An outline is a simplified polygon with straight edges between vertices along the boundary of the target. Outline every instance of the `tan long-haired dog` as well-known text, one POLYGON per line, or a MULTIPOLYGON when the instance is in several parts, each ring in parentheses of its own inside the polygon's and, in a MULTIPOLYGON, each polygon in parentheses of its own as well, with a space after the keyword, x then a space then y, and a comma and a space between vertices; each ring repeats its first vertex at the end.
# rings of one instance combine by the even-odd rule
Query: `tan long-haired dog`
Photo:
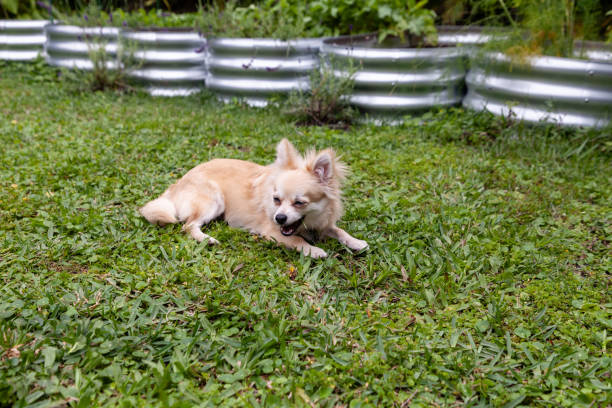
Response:
POLYGON ((314 231, 321 237, 332 237, 354 250, 362 250, 368 247, 367 242, 355 238, 335 225, 342 214, 341 192, 340 187, 346 171, 345 165, 337 159, 332 149, 309 153, 303 158, 286 138, 277 145, 277 156, 275 162, 265 167, 248 161, 228 159, 216 159, 196 166, 170 187, 158 198, 148 203, 139 211, 150 223, 162 225, 184 221, 184 228, 194 239, 214 244, 219 242, 200 230, 203 225, 222 215, 230 226, 246 229, 300 251, 314 258, 327 257, 326 251, 310 244, 302 237, 314 231))

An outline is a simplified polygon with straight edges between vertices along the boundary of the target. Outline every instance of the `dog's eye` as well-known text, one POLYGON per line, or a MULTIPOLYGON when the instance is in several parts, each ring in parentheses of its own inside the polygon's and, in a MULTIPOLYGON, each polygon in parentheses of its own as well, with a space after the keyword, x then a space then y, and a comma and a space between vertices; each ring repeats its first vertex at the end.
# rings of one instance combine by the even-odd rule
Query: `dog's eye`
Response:
POLYGON ((302 207, 306 205, 306 202, 298 200, 297 199, 294 203, 294 206, 298 207, 302 207))
POLYGON ((275 204, 279 205, 281 204, 281 200, 277 197, 274 197, 273 199, 275 204))

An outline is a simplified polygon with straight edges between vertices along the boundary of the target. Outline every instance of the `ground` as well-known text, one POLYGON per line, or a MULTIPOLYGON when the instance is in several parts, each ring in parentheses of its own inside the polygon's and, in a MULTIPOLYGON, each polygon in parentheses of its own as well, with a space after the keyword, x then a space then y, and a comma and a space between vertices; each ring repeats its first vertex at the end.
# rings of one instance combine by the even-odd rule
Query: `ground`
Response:
POLYGON ((254 110, 237 104, 222 105, 209 95, 170 99, 131 94, 77 92, 38 65, 3 63, 0 72, 0 406, 273 406, 277 405, 334 406, 611 406, 612 360, 609 341, 612 331, 611 262, 612 210, 612 142, 610 131, 564 130, 554 126, 531 126, 458 109, 434 111, 393 127, 359 125, 346 130, 295 126, 277 109, 254 110), (330 240, 319 245, 332 256, 315 261, 218 221, 204 229, 222 243, 210 248, 181 233, 180 226, 155 227, 141 219, 136 210, 193 166, 214 157, 245 159, 264 164, 273 161, 275 144, 286 136, 300 149, 334 147, 352 169, 345 188, 346 213, 339 226, 370 244, 370 251, 358 255, 330 240))

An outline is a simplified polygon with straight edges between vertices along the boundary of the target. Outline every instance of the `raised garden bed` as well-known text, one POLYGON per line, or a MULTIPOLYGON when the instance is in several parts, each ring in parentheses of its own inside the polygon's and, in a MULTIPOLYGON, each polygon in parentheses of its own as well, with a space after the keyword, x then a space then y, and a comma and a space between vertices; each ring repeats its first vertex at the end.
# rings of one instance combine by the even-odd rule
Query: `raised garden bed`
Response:
POLYGON ((551 122, 563 125, 601 127, 608 125, 612 116, 612 53, 610 47, 602 43, 589 42, 578 46, 577 51, 587 59, 550 57, 546 56, 530 57, 523 60, 516 60, 503 53, 488 53, 474 60, 467 78, 468 92, 463 102, 464 107, 477 110, 486 110, 497 115, 510 116, 530 122, 551 122))
POLYGON ((51 65, 61 67, 86 70, 90 70, 94 68, 94 63, 91 58, 92 54, 104 50, 106 68, 113 69, 117 67, 117 58, 118 36, 121 29, 114 27, 83 27, 68 25, 47 25, 45 28, 46 40, 45 49, 47 62, 51 65))
POLYGON ((45 39, 44 27, 50 22, 47 20, 0 20, 0 60, 6 60, 23 61, 35 59, 42 54, 46 38, 45 39))
POLYGON ((460 104, 464 91, 464 79, 466 71, 466 52, 462 47, 448 46, 411 47, 410 43, 391 36, 382 43, 378 43, 376 34, 329 39, 324 41, 321 52, 326 64, 333 69, 335 76, 354 76, 354 90, 348 97, 354 106, 375 117, 387 117, 391 120, 396 120, 402 115, 420 112, 439 106, 451 106, 460 104))
POLYGON ((209 56, 208 61, 208 74, 206 82, 206 86, 217 94, 222 101, 229 101, 235 98, 243 99, 252 106, 266 106, 271 96, 281 94, 285 95, 292 91, 308 89, 310 73, 319 67, 318 53, 323 39, 302 39, 286 41, 270 39, 224 38, 216 38, 208 41, 209 56))
POLYGON ((206 55, 205 51, 206 41, 201 35, 190 29, 167 28, 159 29, 124 30, 121 34, 122 43, 127 53, 133 56, 134 69, 128 69, 128 77, 143 85, 150 94, 156 96, 184 96, 198 92, 203 89, 206 76, 206 55))

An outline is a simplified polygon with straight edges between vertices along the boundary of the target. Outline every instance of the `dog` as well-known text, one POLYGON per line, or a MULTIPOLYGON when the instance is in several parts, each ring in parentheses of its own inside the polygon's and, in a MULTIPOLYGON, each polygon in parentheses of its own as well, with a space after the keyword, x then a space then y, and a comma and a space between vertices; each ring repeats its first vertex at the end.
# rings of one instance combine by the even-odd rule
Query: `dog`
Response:
POLYGON ((369 247, 365 241, 355 238, 336 225, 342 214, 341 185, 346 173, 346 167, 336 156, 332 149, 326 149, 319 152, 311 151, 302 157, 288 139, 282 139, 276 149, 276 160, 268 166, 262 166, 252 162, 230 159, 215 159, 197 166, 189 171, 158 198, 149 202, 140 209, 140 214, 152 224, 163 225, 184 221, 183 229, 199 242, 206 241, 210 244, 218 244, 217 240, 201 231, 202 226, 221 216, 230 226, 244 229, 302 252, 312 258, 323 258, 328 255, 324 250, 307 242, 305 238, 314 235, 334 238, 352 250, 360 251, 369 247))

